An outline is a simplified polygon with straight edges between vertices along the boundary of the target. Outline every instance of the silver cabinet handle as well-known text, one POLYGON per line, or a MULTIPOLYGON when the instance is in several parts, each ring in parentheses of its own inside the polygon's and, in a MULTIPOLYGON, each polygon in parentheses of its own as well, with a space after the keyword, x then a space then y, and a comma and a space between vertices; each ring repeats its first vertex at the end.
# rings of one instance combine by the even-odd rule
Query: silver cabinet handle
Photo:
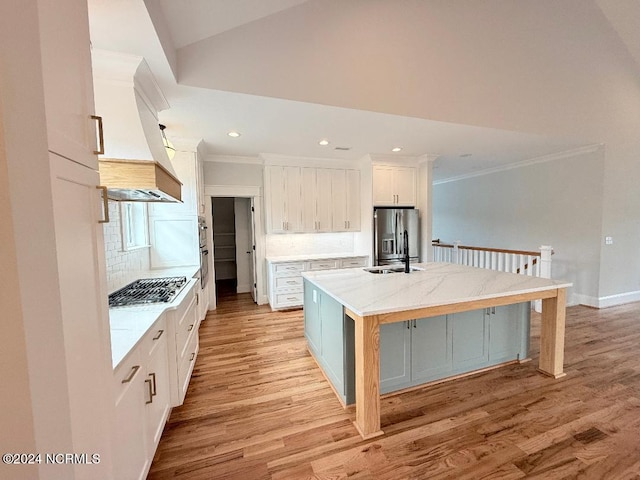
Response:
POLYGON ((135 366, 133 366, 130 373, 121 383, 126 384, 124 383, 129 383, 133 378, 137 372, 140 368, 139 364, 135 366))
POLYGON ((295 297, 287 297, 287 300, 294 301, 298 299, 295 297))
POLYGON ((294 285, 298 282, 294 281, 287 281, 287 284, 291 284, 294 285))
POLYGON ((148 384, 149 390, 149 400, 144 402, 146 403, 144 404, 150 404, 154 401, 153 400, 152 383, 150 379, 146 379, 145 382, 146 383, 148 384))
POLYGON ((105 153, 104 148, 104 141, 103 124, 103 120, 101 116, 91 115, 91 119, 96 120, 98 127, 98 134, 99 146, 98 150, 93 150, 93 154, 97 155, 105 153))
POLYGON ((406 321, 407 327, 407 329, 410 329, 410 321, 406 321))
POLYGON ((350 221, 347 221, 347 228, 350 228, 350 221))
POLYGON ((416 328, 417 328, 417 320, 414 319, 413 322, 413 327, 416 328))
POLYGON ((163 335, 164 331, 165 330, 159 330, 157 336, 153 337, 152 340, 157 341, 155 340, 161 339, 159 338, 163 335))

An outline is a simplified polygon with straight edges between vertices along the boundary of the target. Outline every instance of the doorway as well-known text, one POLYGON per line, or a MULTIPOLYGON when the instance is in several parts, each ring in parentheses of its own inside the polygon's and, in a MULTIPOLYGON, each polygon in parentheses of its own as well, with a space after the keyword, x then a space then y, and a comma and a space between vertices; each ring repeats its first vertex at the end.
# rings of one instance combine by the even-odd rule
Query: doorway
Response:
POLYGON ((257 303, 256 261, 255 248, 254 209, 252 198, 236 197, 212 197, 212 223, 213 227, 214 263, 216 298, 220 300, 243 293, 250 293, 253 301, 257 303))

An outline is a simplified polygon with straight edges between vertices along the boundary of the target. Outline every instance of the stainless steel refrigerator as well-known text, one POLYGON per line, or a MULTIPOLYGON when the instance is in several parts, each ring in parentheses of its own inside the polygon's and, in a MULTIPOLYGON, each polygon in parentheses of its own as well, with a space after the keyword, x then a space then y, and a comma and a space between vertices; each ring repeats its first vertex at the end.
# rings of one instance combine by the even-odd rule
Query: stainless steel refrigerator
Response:
POLYGON ((403 237, 405 229, 408 234, 408 247, 410 262, 419 262, 419 214, 417 209, 399 208, 374 208, 374 243, 373 247, 374 255, 374 265, 386 265, 404 262, 405 254, 403 237))

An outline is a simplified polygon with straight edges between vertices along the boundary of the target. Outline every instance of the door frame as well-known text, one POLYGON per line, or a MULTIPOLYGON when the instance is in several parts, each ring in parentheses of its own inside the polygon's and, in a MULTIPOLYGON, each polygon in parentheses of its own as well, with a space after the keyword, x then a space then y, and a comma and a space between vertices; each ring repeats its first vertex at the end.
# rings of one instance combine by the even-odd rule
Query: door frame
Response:
MULTIPOLYGON (((257 294, 257 304, 262 305, 269 303, 266 291, 265 258, 265 236, 262 217, 262 206, 263 198, 262 187, 256 186, 230 185, 208 185, 204 187, 205 203, 205 215, 208 226, 208 244, 213 246, 212 209, 211 197, 230 197, 249 198, 254 206, 252 230, 255 239, 256 251, 255 271, 257 294)), ((217 302, 215 288, 209 288, 210 309, 215 309, 217 302)), ((211 278, 215 278, 215 274, 214 255, 210 255, 210 270, 211 278)))

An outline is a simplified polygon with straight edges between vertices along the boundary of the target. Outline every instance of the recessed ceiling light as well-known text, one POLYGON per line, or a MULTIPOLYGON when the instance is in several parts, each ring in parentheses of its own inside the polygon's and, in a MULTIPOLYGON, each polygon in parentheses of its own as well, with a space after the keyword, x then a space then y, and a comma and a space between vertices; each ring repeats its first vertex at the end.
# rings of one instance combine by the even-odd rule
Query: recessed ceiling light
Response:
POLYGON ((231 137, 236 138, 242 135, 239 132, 235 131, 231 131, 226 134, 231 137))
POLYGON ((329 145, 330 142, 326 139, 323 139, 318 142, 319 145, 324 146, 329 145))
POLYGON ((392 147, 392 152, 399 152, 403 149, 400 147, 394 147, 393 149, 392 147))

